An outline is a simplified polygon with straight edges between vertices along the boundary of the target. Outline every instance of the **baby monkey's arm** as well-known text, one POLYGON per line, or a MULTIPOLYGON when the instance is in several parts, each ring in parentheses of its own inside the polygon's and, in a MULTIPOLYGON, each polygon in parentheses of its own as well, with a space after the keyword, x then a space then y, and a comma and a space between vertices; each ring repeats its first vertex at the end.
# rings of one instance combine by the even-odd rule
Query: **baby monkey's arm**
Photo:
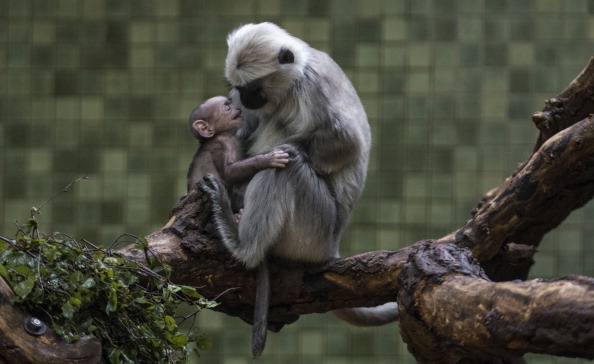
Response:
POLYGON ((224 168, 224 179, 227 184, 232 185, 250 179, 259 171, 268 168, 284 168, 289 161, 289 154, 284 151, 275 149, 267 153, 258 155, 239 161, 227 164, 224 168))

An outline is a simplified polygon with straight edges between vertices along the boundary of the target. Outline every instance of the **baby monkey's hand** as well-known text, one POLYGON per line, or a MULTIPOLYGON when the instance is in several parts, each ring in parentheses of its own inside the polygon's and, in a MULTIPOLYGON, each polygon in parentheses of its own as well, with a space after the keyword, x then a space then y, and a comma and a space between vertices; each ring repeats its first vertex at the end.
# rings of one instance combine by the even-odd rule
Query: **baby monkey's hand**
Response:
POLYGON ((263 160, 265 166, 267 167, 284 168, 289 161, 289 154, 283 150, 275 149, 268 153, 261 155, 264 157, 263 160))

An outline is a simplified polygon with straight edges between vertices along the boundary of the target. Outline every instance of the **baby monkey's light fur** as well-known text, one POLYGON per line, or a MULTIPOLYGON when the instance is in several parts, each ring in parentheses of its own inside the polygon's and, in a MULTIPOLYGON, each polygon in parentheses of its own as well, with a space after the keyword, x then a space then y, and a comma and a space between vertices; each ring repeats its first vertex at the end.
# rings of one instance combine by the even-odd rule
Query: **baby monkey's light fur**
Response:
MULTIPOLYGON (((266 258, 276 256, 297 261, 322 263, 339 256, 339 243, 353 208, 364 186, 371 142, 370 130, 363 107, 352 85, 342 70, 326 53, 316 50, 272 23, 246 24, 229 34, 225 74, 232 88, 230 96, 234 104, 241 105, 245 126, 238 132, 247 154, 251 156, 279 148, 289 153, 290 161, 285 168, 264 170, 257 173, 245 189, 244 210, 238 227, 234 223, 233 215, 225 191, 215 185, 208 189, 215 205, 215 221, 224 243, 233 255, 249 268, 259 267, 259 287, 269 287, 266 258)), ((378 325, 397 319, 397 306, 393 303, 381 308, 339 310, 336 315, 355 325, 378 325)), ((268 303, 267 292, 258 292, 254 318, 254 356, 260 356, 265 340, 268 303)))

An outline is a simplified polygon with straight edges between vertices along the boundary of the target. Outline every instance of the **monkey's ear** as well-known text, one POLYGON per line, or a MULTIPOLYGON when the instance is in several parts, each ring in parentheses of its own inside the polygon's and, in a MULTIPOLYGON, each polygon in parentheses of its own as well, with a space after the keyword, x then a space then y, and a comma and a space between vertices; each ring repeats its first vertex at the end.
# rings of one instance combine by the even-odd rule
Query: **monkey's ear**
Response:
POLYGON ((195 120, 192 125, 193 127, 198 133, 202 138, 206 138, 206 139, 210 138, 214 135, 214 131, 206 121, 202 120, 195 120))
POLYGON ((287 64, 294 63, 294 55, 292 51, 286 48, 282 48, 279 53, 278 56, 278 60, 280 64, 287 64))

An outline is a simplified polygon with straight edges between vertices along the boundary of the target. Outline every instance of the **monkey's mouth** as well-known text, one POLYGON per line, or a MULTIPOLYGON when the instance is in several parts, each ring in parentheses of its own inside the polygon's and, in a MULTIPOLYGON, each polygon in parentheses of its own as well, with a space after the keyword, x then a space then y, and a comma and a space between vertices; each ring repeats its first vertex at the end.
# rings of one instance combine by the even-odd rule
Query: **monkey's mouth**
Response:
POLYGON ((237 109, 237 112, 233 115, 232 116, 232 120, 236 120, 242 118, 241 113, 242 115, 242 111, 239 109, 237 109))
POLYGON ((267 98, 259 84, 259 80, 257 80, 247 84, 243 86, 235 86, 235 88, 239 93, 241 102, 246 108, 254 110, 258 109, 262 107, 268 102, 267 98))

